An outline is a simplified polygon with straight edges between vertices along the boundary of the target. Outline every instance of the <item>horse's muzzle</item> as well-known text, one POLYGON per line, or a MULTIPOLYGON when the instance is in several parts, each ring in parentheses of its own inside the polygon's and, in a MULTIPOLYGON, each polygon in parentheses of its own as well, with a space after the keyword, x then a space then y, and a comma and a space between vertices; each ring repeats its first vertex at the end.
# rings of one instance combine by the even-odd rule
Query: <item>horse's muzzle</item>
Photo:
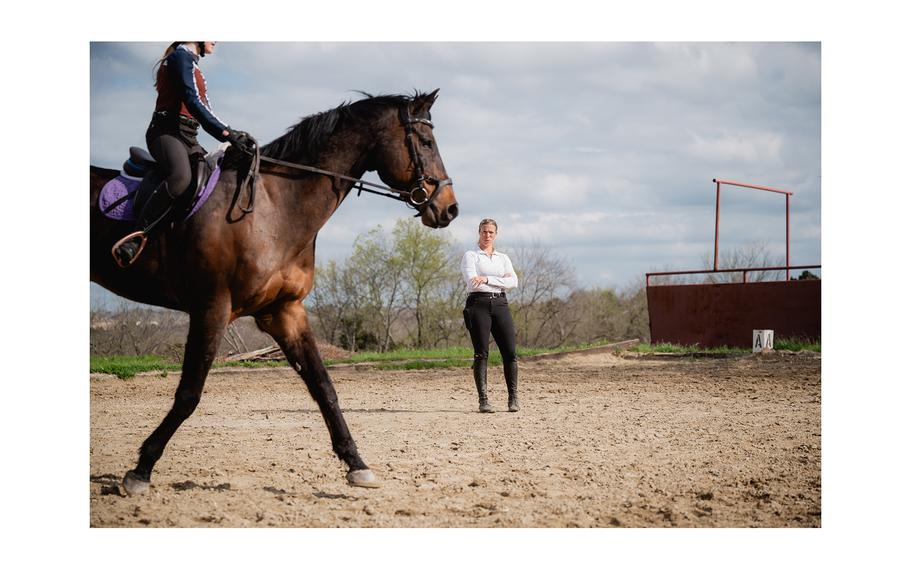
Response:
POLYGON ((433 228, 443 228, 448 226, 459 214, 459 208, 456 201, 448 205, 437 204, 435 203, 425 208, 421 216, 421 220, 424 225, 433 228))

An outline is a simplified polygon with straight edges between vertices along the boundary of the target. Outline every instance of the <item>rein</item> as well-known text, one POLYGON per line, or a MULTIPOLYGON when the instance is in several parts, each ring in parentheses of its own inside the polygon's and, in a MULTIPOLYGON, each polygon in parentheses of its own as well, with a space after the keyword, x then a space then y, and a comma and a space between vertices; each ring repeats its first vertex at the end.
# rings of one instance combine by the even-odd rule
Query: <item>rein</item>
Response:
POLYGON ((247 153, 252 156, 252 162, 245 179, 238 187, 238 193, 235 197, 235 203, 239 198, 239 193, 245 186, 249 186, 249 196, 246 207, 240 205, 240 209, 245 213, 252 213, 255 199, 255 181, 259 174, 260 163, 264 162, 332 177, 354 183, 352 189, 356 188, 358 197, 363 191, 404 202, 418 211, 415 217, 420 216, 423 210, 435 200, 443 187, 453 184, 451 178, 439 179, 425 174, 423 162, 413 143, 413 132, 412 124, 419 123, 434 127, 429 119, 411 117, 409 108, 405 105, 400 108, 399 115, 406 132, 406 143, 412 163, 415 167, 416 178, 411 189, 399 189, 371 182, 336 172, 277 159, 261 155, 258 143, 255 144, 255 150, 247 153), (425 182, 437 187, 432 193, 428 193, 424 187, 425 182))
MULTIPOLYGON (((358 191, 357 196, 363 191, 406 202, 411 203, 409 190, 401 190, 363 180, 335 172, 318 168, 276 159, 261 155, 260 160, 274 164, 287 167, 311 172, 337 178, 342 180, 354 182, 354 186, 358 191), (365 186, 373 187, 383 191, 372 189, 365 186)), ((419 205, 417 202, 413 205, 419 205)))

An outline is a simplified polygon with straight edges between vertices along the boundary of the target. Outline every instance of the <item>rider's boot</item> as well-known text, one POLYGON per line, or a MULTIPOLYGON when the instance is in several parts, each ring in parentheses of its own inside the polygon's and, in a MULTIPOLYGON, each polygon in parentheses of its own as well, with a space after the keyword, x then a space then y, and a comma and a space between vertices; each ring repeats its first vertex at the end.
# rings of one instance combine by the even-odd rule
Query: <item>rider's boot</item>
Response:
POLYGON ((162 181, 155 189, 148 199, 138 217, 133 231, 116 243, 112 249, 112 254, 119 267, 126 267, 132 264, 138 258, 145 246, 150 231, 163 220, 171 211, 175 198, 171 195, 166 181, 162 181))
POLYGON ((504 371, 508 392, 508 410, 511 412, 517 412, 520 408, 518 397, 518 366, 516 361, 513 361, 504 363, 504 371))
POLYGON ((475 358, 473 368, 474 377, 479 399, 479 412, 484 413, 492 413, 493 409, 488 401, 486 390, 487 384, 487 359, 483 358, 475 358))

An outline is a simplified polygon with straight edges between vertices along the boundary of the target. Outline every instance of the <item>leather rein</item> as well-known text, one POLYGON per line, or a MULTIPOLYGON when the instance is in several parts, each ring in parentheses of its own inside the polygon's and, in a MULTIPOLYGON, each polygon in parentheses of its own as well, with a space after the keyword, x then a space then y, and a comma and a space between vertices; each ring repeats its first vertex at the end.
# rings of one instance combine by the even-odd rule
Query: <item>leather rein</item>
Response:
MULTIPOLYGON (((260 160, 277 165, 324 175, 354 183, 352 189, 356 188, 358 197, 363 191, 404 202, 418 211, 415 217, 420 216, 425 209, 437 198, 443 187, 453 184, 451 178, 441 179, 430 176, 425 173, 424 164, 414 144, 413 138, 414 132, 412 124, 426 124, 432 129, 433 125, 429 119, 411 117, 409 107, 405 105, 399 108, 399 117, 406 133, 406 143, 411 161, 415 168, 415 179, 410 189, 398 189, 335 172, 301 164, 281 160, 261 155, 258 143, 252 153, 252 163, 245 180, 238 188, 249 187, 249 198, 245 207, 241 205, 240 209, 245 213, 252 213, 255 196, 255 179, 258 175, 260 160), (424 187, 425 182, 436 187, 430 194, 424 187)), ((236 195, 235 203, 240 196, 236 195)))

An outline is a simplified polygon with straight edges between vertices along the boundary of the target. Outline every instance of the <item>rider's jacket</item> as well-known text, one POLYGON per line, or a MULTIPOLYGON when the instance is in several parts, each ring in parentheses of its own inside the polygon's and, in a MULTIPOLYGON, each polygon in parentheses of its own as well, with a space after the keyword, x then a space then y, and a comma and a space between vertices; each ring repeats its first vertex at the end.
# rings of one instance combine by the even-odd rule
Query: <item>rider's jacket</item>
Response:
POLYGON ((180 122, 185 126, 195 121, 208 133, 219 141, 228 140, 222 133, 229 127, 211 111, 205 79, 198 65, 199 56, 191 51, 184 45, 180 45, 161 64, 157 73, 157 88, 158 94, 155 110, 156 116, 168 118, 175 121, 179 118, 180 122))

